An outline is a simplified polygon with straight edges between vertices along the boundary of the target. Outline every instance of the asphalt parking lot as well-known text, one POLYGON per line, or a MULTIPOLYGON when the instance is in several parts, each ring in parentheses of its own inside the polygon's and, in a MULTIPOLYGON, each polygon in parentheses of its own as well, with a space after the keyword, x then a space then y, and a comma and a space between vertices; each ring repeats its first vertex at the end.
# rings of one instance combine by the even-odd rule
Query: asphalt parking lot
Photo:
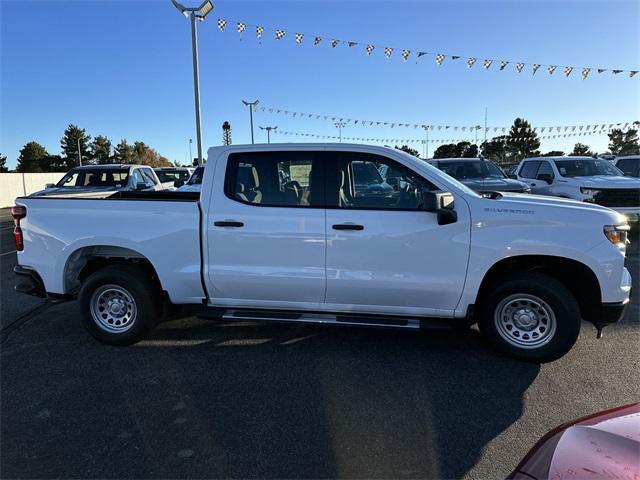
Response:
MULTIPOLYGON (((16 261, 7 210, 0 213, 1 318, 0 477, 5 478, 214 478, 227 477, 292 478, 504 478, 545 431, 575 417, 640 400, 640 314, 637 294, 622 321, 606 329, 602 340, 596 340, 595 327, 585 323, 576 347, 561 360, 540 366, 512 361, 491 351, 476 332, 414 332, 248 322, 215 322, 190 318, 162 324, 148 340, 127 349, 99 345, 81 329, 76 302, 55 305, 14 293, 12 269, 16 261)), ((629 251, 627 264, 636 285, 640 284, 638 237, 629 251)))

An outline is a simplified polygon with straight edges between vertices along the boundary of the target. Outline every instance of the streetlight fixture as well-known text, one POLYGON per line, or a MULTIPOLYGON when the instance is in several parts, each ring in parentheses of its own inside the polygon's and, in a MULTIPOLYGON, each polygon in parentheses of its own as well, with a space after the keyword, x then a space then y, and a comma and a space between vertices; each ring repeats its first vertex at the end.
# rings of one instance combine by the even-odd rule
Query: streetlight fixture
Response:
POLYGON ((213 3, 209 0, 205 0, 199 7, 185 7, 176 0, 170 0, 173 4, 185 17, 189 17, 191 25, 192 47, 193 62, 194 84, 195 104, 196 126, 196 135, 198 155, 198 164, 202 164, 202 149, 201 126, 200 101, 199 76, 198 53, 197 41, 196 20, 203 21, 208 14, 213 10, 213 3))
POLYGON ((258 127, 262 130, 267 130, 268 144, 270 144, 270 133, 273 129, 274 132, 279 127, 275 126, 272 127, 270 126, 265 127, 260 126, 258 127))
POLYGON ((342 122, 336 122, 335 125, 338 128, 339 132, 339 142, 341 143, 342 140, 341 131, 343 127, 346 127, 346 123, 342 122))
POLYGON ((250 102, 243 100, 242 101, 243 104, 249 107, 250 117, 251 142, 253 145, 254 143, 254 137, 253 116, 253 111, 257 106, 259 104, 259 100, 258 99, 253 102, 250 102))
POLYGON ((425 137, 426 135, 425 142, 425 146, 424 150, 425 154, 424 158, 425 160, 428 158, 429 154, 429 144, 428 146, 429 140, 429 126, 427 125, 423 125, 423 127, 425 131, 425 137))

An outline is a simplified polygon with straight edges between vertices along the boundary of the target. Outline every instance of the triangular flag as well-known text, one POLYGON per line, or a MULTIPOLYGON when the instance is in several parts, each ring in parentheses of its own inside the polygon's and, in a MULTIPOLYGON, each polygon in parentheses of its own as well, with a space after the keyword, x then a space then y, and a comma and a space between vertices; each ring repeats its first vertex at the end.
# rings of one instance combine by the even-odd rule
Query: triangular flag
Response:
POLYGON ((437 64, 440 65, 442 64, 445 59, 445 55, 443 54, 437 54, 435 58, 437 64))
POLYGON ((510 62, 506 61, 501 61, 500 64, 500 69, 501 71, 505 69, 505 68, 508 64, 510 62))
POLYGON ((405 49, 403 49, 401 54, 403 59, 406 61, 408 58, 410 54, 410 51, 405 49))
POLYGON ((227 22, 225 19, 219 18, 217 21, 217 25, 220 30, 220 31, 224 31, 224 30, 226 26, 227 22))
POLYGON ((483 67, 485 70, 489 69, 489 68, 493 62, 493 60, 489 59, 485 59, 483 63, 483 67))
POLYGON ((296 33, 295 36, 295 41, 297 44, 301 44, 304 36, 304 34, 300 33, 296 33))
POLYGON ((246 24, 242 22, 237 22, 237 31, 238 33, 242 33, 244 32, 246 28, 246 24))
POLYGON ((371 55, 371 54, 375 48, 375 46, 371 44, 368 44, 366 47, 366 49, 367 55, 371 55))
POLYGON ((318 45, 322 40, 322 37, 320 36, 315 36, 314 41, 314 45, 318 45))
POLYGON ((260 39, 265 30, 264 27, 260 26, 257 26, 256 29, 256 36, 259 40, 260 39))
POLYGON ((285 36, 286 32, 284 30, 278 29, 275 32, 275 39, 277 40, 281 39, 285 36))
POLYGON ((567 66, 564 69, 564 73, 567 78, 572 72, 573 70, 573 67, 567 66))
POLYGON ((538 70, 539 69, 541 65, 539 64, 533 64, 532 69, 533 73, 531 74, 535 75, 538 70))
POLYGON ((472 68, 475 63, 476 63, 477 59, 472 57, 473 58, 469 58, 467 62, 467 65, 469 69, 472 68))
POLYGON ((386 58, 389 59, 392 54, 394 49, 391 47, 385 47, 384 52, 386 58))
POLYGON ((585 79, 587 78, 589 74, 591 69, 586 67, 584 68, 582 68, 581 72, 583 79, 585 79))

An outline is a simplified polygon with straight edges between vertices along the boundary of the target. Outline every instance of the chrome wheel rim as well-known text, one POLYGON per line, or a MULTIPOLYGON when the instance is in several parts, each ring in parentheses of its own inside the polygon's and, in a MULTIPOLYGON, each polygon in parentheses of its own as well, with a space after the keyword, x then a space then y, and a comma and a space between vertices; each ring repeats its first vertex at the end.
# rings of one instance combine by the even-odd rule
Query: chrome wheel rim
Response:
POLYGON ((120 286, 110 284, 99 287, 93 294, 90 301, 91 316, 98 327, 110 333, 122 333, 128 331, 133 325, 137 317, 137 309, 135 301, 133 297, 127 290, 120 286))
POLYGON ((548 343, 555 335, 557 322, 552 308, 543 300, 533 295, 527 294, 514 294, 505 298, 497 305, 494 315, 494 322, 499 335, 508 343, 519 348, 529 349, 538 348, 548 343))

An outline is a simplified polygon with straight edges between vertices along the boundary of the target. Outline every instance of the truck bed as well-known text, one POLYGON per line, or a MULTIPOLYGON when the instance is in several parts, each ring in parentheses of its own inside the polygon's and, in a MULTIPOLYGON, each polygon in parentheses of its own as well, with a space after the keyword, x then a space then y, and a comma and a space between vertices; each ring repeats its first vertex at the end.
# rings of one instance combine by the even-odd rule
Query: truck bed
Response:
POLYGON ((146 259, 155 269, 164 289, 170 293, 170 299, 176 303, 200 303, 205 296, 201 280, 200 210, 198 200, 200 194, 191 192, 120 192, 103 199, 51 197, 20 197, 15 202, 26 207, 27 215, 20 223, 24 236, 24 250, 18 253, 18 264, 36 270, 42 278, 47 292, 60 294, 68 293, 77 273, 74 267, 83 262, 85 256, 96 256, 107 257, 125 252, 130 257, 146 259))

